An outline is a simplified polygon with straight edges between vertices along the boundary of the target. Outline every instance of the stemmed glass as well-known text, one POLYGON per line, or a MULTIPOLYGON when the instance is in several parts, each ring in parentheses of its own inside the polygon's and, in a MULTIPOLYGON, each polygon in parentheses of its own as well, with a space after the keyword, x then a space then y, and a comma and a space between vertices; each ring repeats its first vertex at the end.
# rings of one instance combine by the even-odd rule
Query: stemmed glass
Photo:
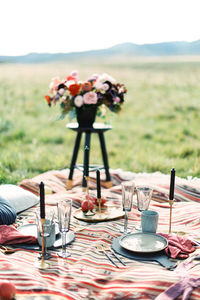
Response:
MULTIPOLYGON (((137 207, 138 211, 142 212, 143 211, 148 210, 150 203, 152 195, 152 193, 153 189, 149 187, 146 186, 136 187, 137 203, 137 207)), ((136 226, 135 229, 139 231, 142 231, 141 226, 136 226)))
POLYGON ((58 218, 59 230, 61 232, 62 238, 62 251, 60 252, 58 252, 58 256, 63 257, 61 258, 66 258, 70 256, 70 253, 66 251, 66 233, 69 231, 70 227, 70 223, 72 204, 72 200, 70 199, 66 199, 68 200, 62 200, 57 203, 58 218))
POLYGON ((132 230, 128 229, 128 212, 130 212, 132 208, 132 203, 135 186, 135 183, 133 182, 122 182, 121 186, 122 188, 122 201, 123 211, 125 211, 124 226, 120 231, 121 232, 125 234, 132 232, 130 231, 132 230))

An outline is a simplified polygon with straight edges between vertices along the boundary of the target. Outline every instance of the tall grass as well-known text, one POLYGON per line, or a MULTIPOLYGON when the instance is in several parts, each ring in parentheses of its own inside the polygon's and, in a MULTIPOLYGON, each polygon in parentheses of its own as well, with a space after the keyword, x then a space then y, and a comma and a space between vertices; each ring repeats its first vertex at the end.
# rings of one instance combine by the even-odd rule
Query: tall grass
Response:
MULTIPOLYGON (((182 177, 193 176, 200 176, 200 141, 199 137, 200 121, 200 60, 194 60, 136 60, 125 60, 84 61, 65 63, 32 65, 0 64, 0 132, 1 136, 0 143, 0 183, 17 183, 26 178, 30 178, 42 172, 53 169, 61 169, 69 166, 73 149, 75 133, 64 127, 69 120, 56 121, 59 111, 59 107, 49 108, 45 102, 44 95, 48 93, 48 86, 51 78, 57 76, 64 77, 74 69, 78 69, 81 78, 85 79, 93 73, 106 72, 125 84, 128 90, 122 111, 116 116, 108 116, 107 121, 112 122, 113 128, 105 134, 110 167, 114 169, 119 168, 135 172, 151 172, 158 171, 169 174, 171 168, 176 167, 177 175, 182 177)), ((91 146, 91 163, 102 164, 102 160, 97 136, 92 135, 91 146)), ((78 157, 78 163, 82 163, 83 154, 82 147, 78 157)))

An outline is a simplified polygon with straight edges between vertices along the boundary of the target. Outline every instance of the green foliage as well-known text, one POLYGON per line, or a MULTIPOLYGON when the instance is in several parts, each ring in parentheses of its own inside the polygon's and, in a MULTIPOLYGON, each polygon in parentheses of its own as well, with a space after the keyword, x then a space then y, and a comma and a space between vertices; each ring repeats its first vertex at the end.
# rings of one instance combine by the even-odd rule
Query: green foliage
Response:
MULTIPOLYGON (((1 148, 0 155, 0 183, 17 183, 26 178, 31 178, 39 173, 54 169, 61 169, 70 165, 75 137, 75 132, 67 129, 65 125, 69 121, 68 117, 58 121, 60 113, 59 106, 49 108, 44 97, 48 92, 48 86, 52 77, 58 76, 62 78, 73 70, 78 68, 81 78, 86 78, 93 73, 107 73, 115 77, 118 82, 124 83, 128 91, 121 111, 116 115, 107 114, 104 121, 113 125, 113 129, 105 133, 106 142, 110 167, 114 169, 119 168, 135 172, 151 172, 158 171, 169 174, 171 168, 176 167, 177 175, 182 177, 193 176, 200 176, 200 140, 199 136, 200 118, 200 63, 197 57, 197 61, 175 61, 167 59, 162 61, 129 61, 125 59, 123 61, 111 60, 103 61, 99 64, 94 62, 85 62, 32 65, 0 64, 0 132, 1 136, 0 143, 1 148)), ((99 142, 97 135, 92 135, 91 144, 91 164, 102 164, 99 142)), ((77 163, 83 163, 83 148, 84 140, 82 140, 77 163)), ((96 121, 103 122, 98 116, 96 121)))

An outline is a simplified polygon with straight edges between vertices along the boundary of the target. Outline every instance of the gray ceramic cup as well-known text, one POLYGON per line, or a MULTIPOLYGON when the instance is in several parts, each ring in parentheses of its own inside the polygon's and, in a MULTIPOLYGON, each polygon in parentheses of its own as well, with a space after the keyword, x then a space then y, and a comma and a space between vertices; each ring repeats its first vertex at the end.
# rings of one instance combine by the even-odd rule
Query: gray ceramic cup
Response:
POLYGON ((141 215, 141 222, 142 232, 156 233, 158 224, 158 218, 159 216, 157 212, 152 210, 145 210, 147 211, 143 211, 141 215))
MULTIPOLYGON (((45 220, 44 231, 45 236, 46 240, 46 245, 47 249, 48 247, 52 247, 55 241, 55 223, 51 223, 50 220, 45 220)), ((42 245, 42 240, 41 233, 38 227, 37 233, 38 243, 41 247, 42 245)))

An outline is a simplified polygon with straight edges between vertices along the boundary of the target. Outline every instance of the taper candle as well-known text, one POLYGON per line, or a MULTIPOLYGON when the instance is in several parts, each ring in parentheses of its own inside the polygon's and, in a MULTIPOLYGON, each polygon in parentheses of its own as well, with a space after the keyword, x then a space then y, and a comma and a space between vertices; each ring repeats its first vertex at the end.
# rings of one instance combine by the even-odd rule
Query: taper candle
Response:
POLYGON ((45 219, 45 197, 44 188, 44 184, 42 181, 39 185, 40 193, 40 215, 41 219, 45 219))
POLYGON ((100 172, 98 169, 96 172, 97 189, 97 199, 101 199, 101 189, 100 176, 100 172))
POLYGON ((175 169, 173 168, 172 167, 171 174, 170 187, 169 200, 173 200, 174 198, 174 194, 175 180, 175 169))
POLYGON ((84 162, 85 176, 88 177, 89 175, 89 148, 87 145, 85 148, 84 162))

